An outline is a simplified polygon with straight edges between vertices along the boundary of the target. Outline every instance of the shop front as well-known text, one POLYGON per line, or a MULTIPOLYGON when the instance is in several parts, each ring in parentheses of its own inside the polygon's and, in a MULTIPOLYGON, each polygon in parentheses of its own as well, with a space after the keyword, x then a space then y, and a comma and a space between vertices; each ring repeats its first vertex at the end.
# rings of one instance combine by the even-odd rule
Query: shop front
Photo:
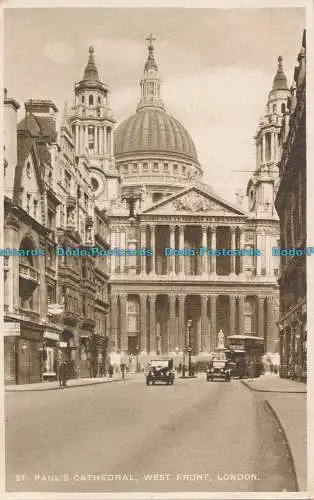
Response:
POLYGON ((76 361, 77 351, 77 347, 75 344, 73 332, 69 330, 63 330, 60 334, 59 348, 58 353, 58 367, 61 362, 66 362, 68 366, 68 374, 69 378, 78 378, 78 369, 76 361))
POLYGON ((59 343, 59 333, 52 331, 46 330, 44 333, 44 339, 42 347, 42 375, 43 381, 52 381, 57 379, 57 367, 59 343))

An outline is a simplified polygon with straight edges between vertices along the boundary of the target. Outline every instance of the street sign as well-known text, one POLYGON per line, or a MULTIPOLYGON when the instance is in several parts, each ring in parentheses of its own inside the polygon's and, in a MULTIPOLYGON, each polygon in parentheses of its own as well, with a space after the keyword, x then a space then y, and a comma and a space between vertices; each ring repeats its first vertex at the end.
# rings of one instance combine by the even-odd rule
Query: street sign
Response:
POLYGON ((4 323, 4 335, 7 336, 20 336, 20 323, 9 322, 5 322, 7 323, 4 323))

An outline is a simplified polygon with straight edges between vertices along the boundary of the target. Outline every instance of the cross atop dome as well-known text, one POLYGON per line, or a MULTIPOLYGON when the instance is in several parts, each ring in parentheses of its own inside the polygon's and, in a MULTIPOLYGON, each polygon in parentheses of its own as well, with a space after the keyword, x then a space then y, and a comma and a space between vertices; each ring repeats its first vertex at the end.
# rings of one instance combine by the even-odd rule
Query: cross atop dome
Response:
POLYGON ((156 38, 153 37, 152 32, 147 39, 146 37, 146 41, 150 42, 149 43, 148 47, 149 49, 153 49, 154 48, 153 45, 153 41, 156 41, 156 38))
POLYGON ((158 71, 158 67, 154 57, 154 50, 153 41, 157 40, 155 39, 151 33, 146 39, 146 41, 149 42, 148 49, 148 57, 147 61, 145 65, 145 71, 152 69, 156 71, 158 71))

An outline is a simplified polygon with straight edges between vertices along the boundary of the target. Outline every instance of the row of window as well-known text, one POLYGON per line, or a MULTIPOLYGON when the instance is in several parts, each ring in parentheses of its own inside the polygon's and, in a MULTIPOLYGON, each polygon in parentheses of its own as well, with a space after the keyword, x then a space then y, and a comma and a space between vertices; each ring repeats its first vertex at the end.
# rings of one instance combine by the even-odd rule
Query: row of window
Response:
MULTIPOLYGON (((163 171, 168 173, 171 172, 174 174, 179 174, 186 175, 189 171, 187 166, 184 165, 180 166, 176 164, 170 165, 166 163, 161 164, 157 162, 152 163, 144 162, 141 167, 142 172, 150 172, 148 171, 159 172, 162 168, 163 171)), ((123 165, 123 173, 127 174, 130 172, 135 173, 139 172, 139 164, 133 163, 134 164, 126 165, 128 164, 123 165)))
MULTIPOLYGON (((94 95, 92 94, 91 93, 88 97, 88 105, 93 106, 96 99, 94 99, 94 95)), ((97 101, 98 104, 101 104, 102 100, 100 96, 98 96, 97 101)), ((85 97, 83 94, 81 97, 81 102, 84 103, 85 103, 85 97)))

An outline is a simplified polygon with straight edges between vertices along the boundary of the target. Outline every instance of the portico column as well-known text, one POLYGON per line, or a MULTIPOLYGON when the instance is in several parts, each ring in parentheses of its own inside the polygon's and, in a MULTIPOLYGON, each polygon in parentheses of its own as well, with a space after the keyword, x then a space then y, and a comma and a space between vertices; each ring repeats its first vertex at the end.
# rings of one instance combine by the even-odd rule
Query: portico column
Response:
POLYGON ((81 155, 84 151, 84 130, 82 125, 81 124, 80 131, 80 153, 81 155))
MULTIPOLYGON (((141 226, 140 229, 141 248, 141 249, 145 249, 146 247, 146 226, 141 226)), ((146 261, 147 257, 145 255, 141 255, 140 260, 141 258, 141 275, 146 275, 146 261)))
POLYGON ((262 163, 266 163, 266 140, 265 133, 262 137, 262 150, 263 154, 262 163))
MULTIPOLYGON (((235 227, 231 227, 230 229, 231 235, 231 250, 233 250, 234 251, 236 247, 235 234, 235 227)), ((236 257, 235 255, 231 255, 231 274, 235 275, 236 265, 236 257)))
POLYGON ((127 313, 126 309, 127 301, 127 294, 125 293, 121 293, 119 294, 120 300, 120 328, 121 346, 121 350, 124 354, 128 352, 128 339, 127 330, 126 319, 127 313))
POLYGON ((156 298, 156 294, 151 294, 148 296, 149 302, 149 308, 150 325, 149 340, 149 344, 150 354, 156 355, 156 315, 155 310, 156 298))
POLYGON ((176 311, 175 307, 176 303, 176 296, 169 295, 169 332, 168 341, 169 351, 173 353, 174 351, 175 353, 176 341, 176 311))
MULTIPOLYGON (((170 226, 170 248, 174 249, 175 247, 175 226, 170 226)), ((175 255, 171 255, 170 258, 170 274, 173 275, 175 274, 175 255)))
POLYGON ((147 326, 146 322, 147 316, 147 310, 146 306, 147 302, 147 296, 145 295, 140 295, 140 350, 141 354, 146 354, 147 352, 147 326))
MULTIPOLYGON (((179 249, 182 250, 184 249, 184 226, 182 225, 180 226, 179 227, 179 249)), ((185 256, 181 255, 179 257, 179 272, 182 276, 184 273, 184 257, 185 256)))
MULTIPOLYGON (((240 238, 239 245, 241 250, 243 250, 245 247, 245 232, 244 228, 240 228, 240 238)), ((239 265, 240 269, 239 270, 240 274, 242 274, 244 270, 244 261, 245 257, 240 255, 239 260, 239 265)))
POLYGON ((85 146, 88 146, 88 126, 85 126, 85 146))
POLYGON ((268 296, 267 299, 267 324, 265 333, 264 338, 265 336, 265 349, 267 353, 275 347, 275 336, 277 332, 277 327, 274 321, 274 301, 272 296, 268 296))
POLYGON ((113 345, 110 347, 114 348, 118 348, 118 297, 116 294, 112 294, 111 297, 111 324, 110 339, 113 345))
POLYGON ((208 297, 202 294, 201 299, 201 350, 203 353, 207 352, 208 346, 208 339, 209 329, 208 322, 207 309, 207 305, 208 297))
POLYGON ((234 295, 230 295, 229 297, 230 303, 230 335, 234 335, 235 334, 236 322, 236 303, 235 301, 236 299, 234 295))
POLYGON ((211 295, 210 298, 210 321, 211 325, 210 332, 210 351, 214 350, 216 346, 216 333, 217 335, 216 328, 217 330, 216 323, 216 306, 217 298, 215 295, 211 295))
POLYGON ((186 296, 182 294, 181 293, 178 297, 179 301, 179 311, 178 332, 178 346, 181 352, 183 352, 185 347, 185 300, 186 296))
POLYGON ((208 226, 202 226, 202 247, 206 249, 204 254, 202 257, 202 274, 204 275, 208 274, 208 265, 207 246, 207 236, 208 226))
POLYGON ((258 297, 258 336, 264 338, 264 306, 265 298, 263 297, 258 297))
POLYGON ((94 128, 95 145, 95 154, 98 155, 98 128, 96 125, 94 128))
POLYGON ((155 242, 155 226, 153 225, 154 226, 150 226, 150 234, 151 238, 150 239, 151 243, 151 247, 153 254, 151 258, 151 269, 150 273, 154 275, 156 271, 155 270, 156 253, 155 242))
MULTIPOLYGON (((260 256, 256 255, 255 260, 256 258, 256 275, 260 276, 261 275, 262 261, 262 256, 260 256)), ((262 233, 260 229, 258 229, 257 232, 257 250, 258 248, 261 252, 262 246, 262 233)))
POLYGON ((240 296, 238 297, 239 315, 239 333, 240 335, 244 335, 244 310, 245 296, 240 296))
MULTIPOLYGON (((216 250, 216 232, 217 226, 211 226, 211 248, 212 250, 216 250)), ((217 256, 213 255, 211 257, 211 272, 212 274, 216 274, 216 257, 217 256)))

